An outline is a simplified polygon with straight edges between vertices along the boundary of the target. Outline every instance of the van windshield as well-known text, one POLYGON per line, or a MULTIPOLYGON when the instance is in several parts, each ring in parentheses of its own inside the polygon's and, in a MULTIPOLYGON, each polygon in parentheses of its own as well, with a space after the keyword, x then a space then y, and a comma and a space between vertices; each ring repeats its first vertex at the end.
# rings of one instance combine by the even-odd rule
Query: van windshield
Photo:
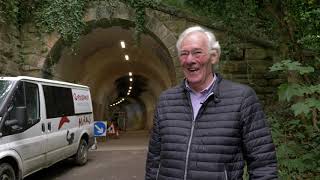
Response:
POLYGON ((14 83, 13 82, 15 81, 1 80, 0 81, 0 106, 1 108, 3 104, 5 100, 5 99, 14 83))

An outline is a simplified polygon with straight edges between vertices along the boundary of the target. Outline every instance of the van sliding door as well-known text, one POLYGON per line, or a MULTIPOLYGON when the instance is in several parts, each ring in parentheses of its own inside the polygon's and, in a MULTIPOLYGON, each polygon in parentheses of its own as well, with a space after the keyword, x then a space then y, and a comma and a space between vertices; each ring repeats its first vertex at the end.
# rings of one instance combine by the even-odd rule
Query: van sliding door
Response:
POLYGON ((47 135, 48 139, 47 146, 47 152, 46 156, 48 164, 49 165, 65 158, 72 155, 72 150, 78 144, 74 141, 76 137, 74 132, 76 127, 78 127, 78 122, 74 115, 75 115, 74 109, 72 92, 70 88, 51 86, 47 85, 43 85, 43 88, 45 100, 46 114, 47 118, 45 122, 45 125, 47 129, 47 135))

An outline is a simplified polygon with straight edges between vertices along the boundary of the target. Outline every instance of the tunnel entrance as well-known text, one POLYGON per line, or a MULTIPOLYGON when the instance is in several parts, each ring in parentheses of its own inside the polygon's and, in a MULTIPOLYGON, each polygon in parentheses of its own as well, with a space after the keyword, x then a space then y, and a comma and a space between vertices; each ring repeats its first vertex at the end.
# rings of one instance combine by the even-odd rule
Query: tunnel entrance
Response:
MULTIPOLYGON (((71 52, 70 47, 54 47, 50 53, 50 57, 57 57, 54 64, 47 64, 51 62, 45 61, 53 76, 52 78, 86 85, 90 87, 93 103, 95 120, 108 120, 117 114, 124 118, 121 123, 126 130, 134 130, 151 129, 152 123, 153 113, 158 96, 162 91, 175 84, 176 80, 173 61, 168 52, 168 50, 158 38, 153 34, 149 32, 141 35, 140 46, 134 40, 134 27, 128 26, 128 22, 117 21, 113 24, 109 22, 107 27, 100 22, 90 22, 90 29, 87 34, 81 37, 78 48, 75 52, 71 52)), ((58 46, 59 42, 55 45, 58 46)))

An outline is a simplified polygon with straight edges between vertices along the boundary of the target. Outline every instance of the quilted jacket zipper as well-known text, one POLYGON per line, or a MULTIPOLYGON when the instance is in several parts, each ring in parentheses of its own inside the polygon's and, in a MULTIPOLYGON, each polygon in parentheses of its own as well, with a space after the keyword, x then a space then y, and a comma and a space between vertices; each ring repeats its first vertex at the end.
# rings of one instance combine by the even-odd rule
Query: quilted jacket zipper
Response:
POLYGON ((159 165, 156 176, 156 180, 158 180, 159 173, 161 165, 160 161, 159 164, 159 165))
POLYGON ((228 180, 228 177, 226 167, 224 165, 224 172, 225 180, 228 180))
POLYGON ((185 169, 184 176, 184 180, 186 180, 187 176, 187 172, 189 157, 191 143, 193 135, 194 128, 195 122, 195 120, 193 120, 192 123, 191 131, 191 135, 189 139, 187 152, 186 159, 185 169))
MULTIPOLYGON (((195 122, 200 113, 200 110, 204 107, 202 106, 201 106, 199 111, 197 115, 196 114, 196 118, 192 118, 192 124, 191 128, 190 137, 188 142, 188 146, 187 150, 186 159, 184 175, 184 180, 187 180, 187 173, 189 158, 191 142, 192 142, 193 134, 194 130, 195 122)), ((194 113, 193 110, 192 103, 189 95, 188 98, 189 106, 191 107, 192 117, 194 117, 193 114, 194 113)), ((215 94, 212 92, 211 92, 204 101, 205 103, 209 97, 215 94)))

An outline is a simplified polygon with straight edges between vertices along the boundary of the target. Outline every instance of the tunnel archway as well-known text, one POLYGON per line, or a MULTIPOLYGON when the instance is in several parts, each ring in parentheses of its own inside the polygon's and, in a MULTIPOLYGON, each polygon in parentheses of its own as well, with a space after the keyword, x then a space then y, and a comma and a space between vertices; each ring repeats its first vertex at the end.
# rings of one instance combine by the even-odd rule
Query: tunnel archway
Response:
POLYGON ((115 112, 124 112, 126 117, 126 128, 135 130, 140 129, 150 129, 152 125, 152 119, 156 101, 161 91, 175 84, 176 80, 176 75, 173 61, 167 49, 159 39, 150 31, 141 35, 140 46, 137 46, 133 38, 134 30, 131 22, 126 20, 110 20, 102 19, 98 21, 88 22, 88 27, 87 34, 82 36, 79 42, 78 49, 72 53, 69 47, 64 47, 60 40, 56 43, 49 55, 49 57, 44 66, 47 73, 49 69, 53 79, 60 79, 66 81, 88 85, 91 89, 94 111, 95 120, 106 120, 112 117, 115 112), (126 48, 122 48, 119 43, 124 40, 126 48), (130 94, 127 94, 130 86, 132 87, 130 94), (126 60, 125 55, 128 55, 129 60, 126 60), (122 99, 121 103, 114 105, 122 99))

